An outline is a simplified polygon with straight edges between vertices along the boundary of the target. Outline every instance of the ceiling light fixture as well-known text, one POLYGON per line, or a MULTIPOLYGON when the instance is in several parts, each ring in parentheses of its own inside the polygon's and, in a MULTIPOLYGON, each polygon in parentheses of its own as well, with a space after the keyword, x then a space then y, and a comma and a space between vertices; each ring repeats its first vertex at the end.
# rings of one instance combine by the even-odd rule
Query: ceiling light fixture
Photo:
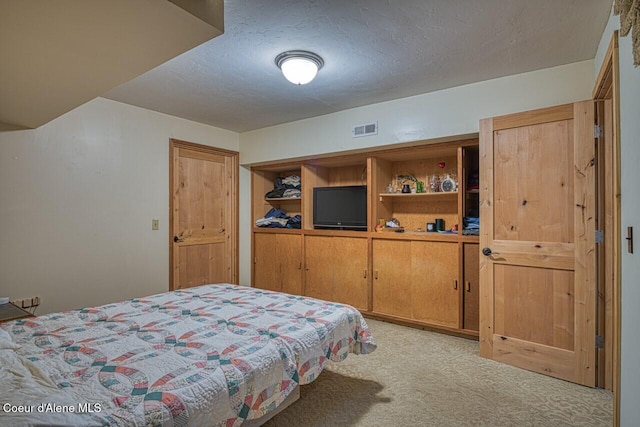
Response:
POLYGON ((324 64, 323 59, 318 55, 312 52, 299 50, 287 51, 280 54, 275 58, 275 63, 281 70, 287 80, 294 84, 301 85, 307 84, 313 80, 318 72, 324 64))

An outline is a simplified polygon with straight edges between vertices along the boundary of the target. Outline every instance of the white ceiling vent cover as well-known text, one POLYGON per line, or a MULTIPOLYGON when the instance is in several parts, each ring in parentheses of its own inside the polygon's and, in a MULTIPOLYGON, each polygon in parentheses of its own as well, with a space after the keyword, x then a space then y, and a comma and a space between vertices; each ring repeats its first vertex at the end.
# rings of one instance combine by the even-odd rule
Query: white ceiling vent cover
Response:
POLYGON ((378 134, 378 124, 379 123, 375 122, 365 124, 353 126, 352 131, 352 138, 358 137, 369 136, 378 134))

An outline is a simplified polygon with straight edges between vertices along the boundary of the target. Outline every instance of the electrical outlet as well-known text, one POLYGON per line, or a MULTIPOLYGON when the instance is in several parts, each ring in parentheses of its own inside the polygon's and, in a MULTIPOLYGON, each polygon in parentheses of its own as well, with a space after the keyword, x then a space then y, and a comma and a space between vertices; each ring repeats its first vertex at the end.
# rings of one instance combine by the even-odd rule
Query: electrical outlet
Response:
POLYGON ((157 219, 152 219, 152 230, 159 230, 159 220, 157 219))

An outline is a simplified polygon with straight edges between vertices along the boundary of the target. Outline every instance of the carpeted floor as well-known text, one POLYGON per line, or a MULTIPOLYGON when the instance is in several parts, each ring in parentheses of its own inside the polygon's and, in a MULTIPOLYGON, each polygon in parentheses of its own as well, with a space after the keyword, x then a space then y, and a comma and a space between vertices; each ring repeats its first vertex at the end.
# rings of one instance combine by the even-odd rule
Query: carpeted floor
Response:
POLYGON ((612 393, 601 389, 591 389, 478 357, 478 342, 367 319, 379 347, 374 353, 364 356, 351 355, 342 363, 330 363, 324 372, 311 384, 301 387, 301 399, 264 425, 269 427, 284 426, 320 427, 325 426, 531 426, 612 426, 612 393))

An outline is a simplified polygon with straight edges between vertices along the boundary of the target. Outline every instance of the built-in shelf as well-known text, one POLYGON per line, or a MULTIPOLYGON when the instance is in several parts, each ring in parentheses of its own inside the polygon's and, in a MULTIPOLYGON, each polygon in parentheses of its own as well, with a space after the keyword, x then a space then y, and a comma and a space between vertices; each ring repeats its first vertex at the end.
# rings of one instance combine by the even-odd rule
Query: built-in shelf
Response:
POLYGON ((379 193, 380 201, 386 198, 449 198, 453 199, 457 197, 458 192, 456 191, 454 192, 446 192, 424 193, 379 193))
POLYGON ((286 201, 295 200, 299 200, 302 198, 300 197, 283 197, 281 198, 266 198, 263 200, 268 201, 286 201))

